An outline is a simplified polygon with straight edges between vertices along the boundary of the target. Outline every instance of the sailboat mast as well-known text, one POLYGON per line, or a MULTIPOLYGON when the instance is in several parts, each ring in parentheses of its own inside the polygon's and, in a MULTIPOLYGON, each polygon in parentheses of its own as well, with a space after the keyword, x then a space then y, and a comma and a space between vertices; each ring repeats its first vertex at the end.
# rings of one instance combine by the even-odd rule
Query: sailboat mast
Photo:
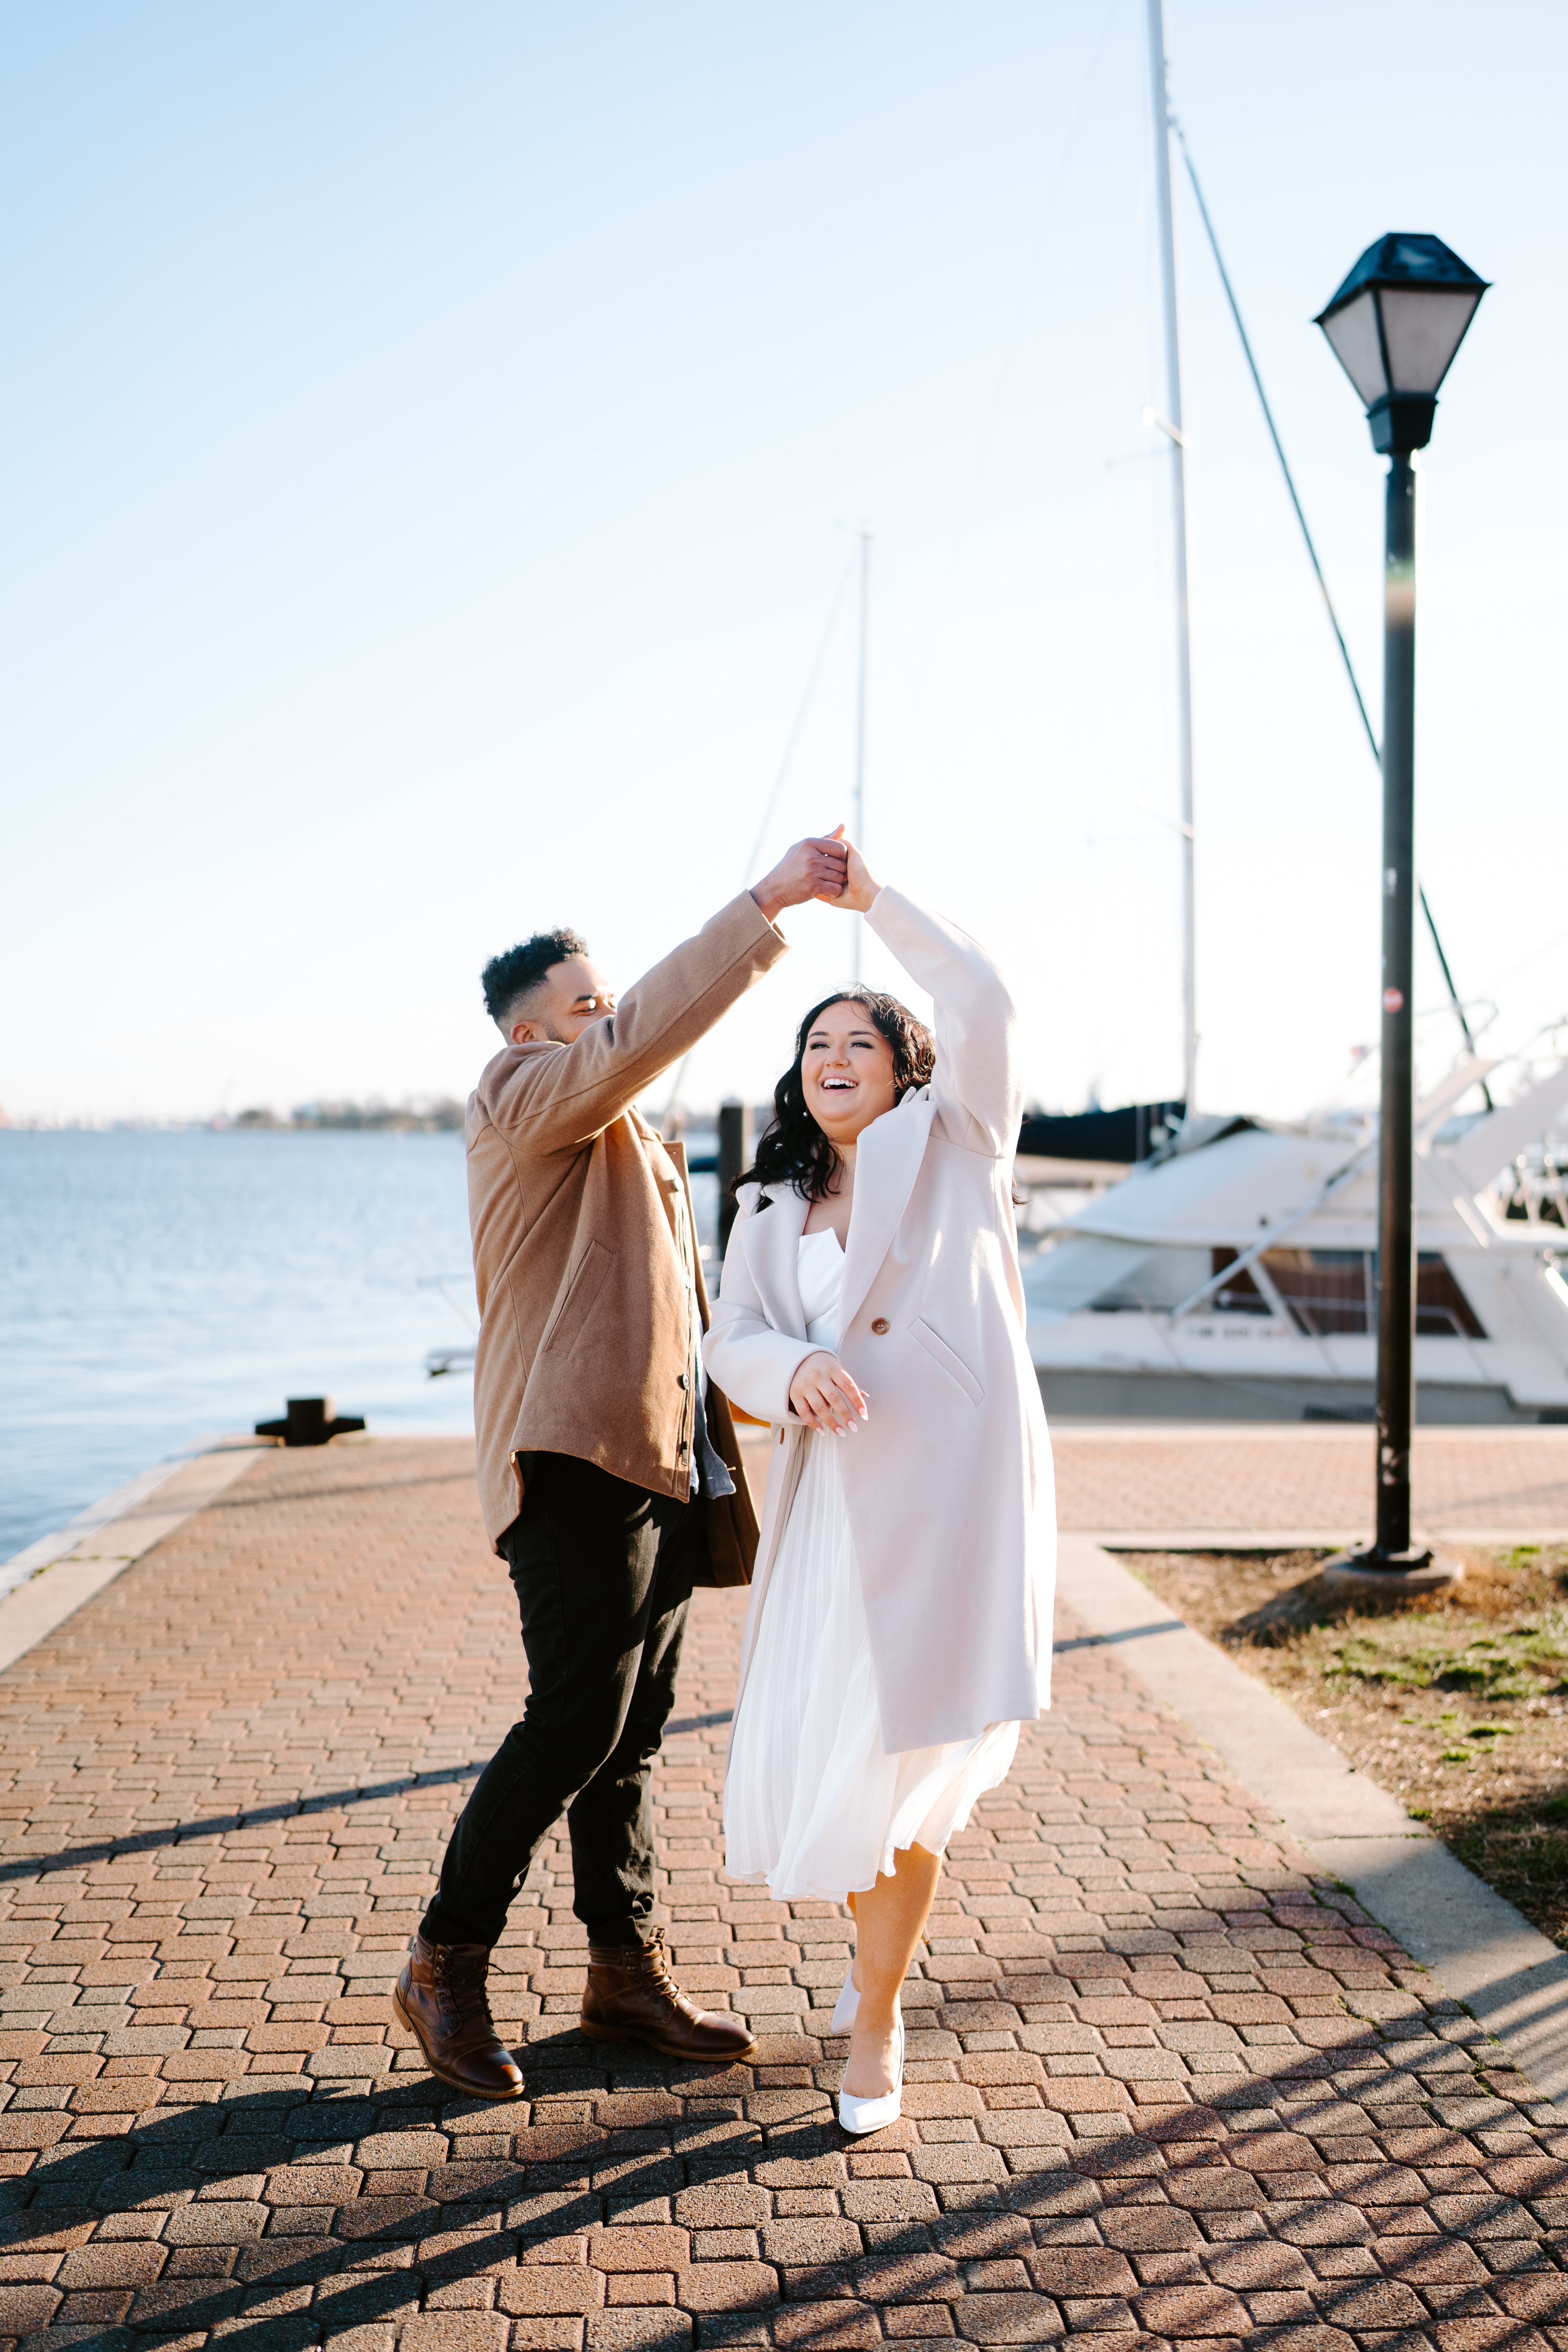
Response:
POLYGON ((1184 1055, 1183 1093, 1189 1118, 1196 1109, 1196 1061, 1195 929, 1192 722, 1184 441, 1173 227, 1169 147, 1169 112, 1162 0, 1146 0, 1164 334, 1166 415, 1159 421, 1170 443, 1176 625, 1178 742, 1180 771, 1180 828, 1183 887, 1182 924, 1182 975, 1184 1055))
MULTIPOLYGON (((863 526, 859 533, 859 604, 853 838, 864 854, 864 809, 867 663, 870 534, 863 526)), ((858 986, 861 979, 863 918, 856 916, 853 922, 853 981, 858 986)))

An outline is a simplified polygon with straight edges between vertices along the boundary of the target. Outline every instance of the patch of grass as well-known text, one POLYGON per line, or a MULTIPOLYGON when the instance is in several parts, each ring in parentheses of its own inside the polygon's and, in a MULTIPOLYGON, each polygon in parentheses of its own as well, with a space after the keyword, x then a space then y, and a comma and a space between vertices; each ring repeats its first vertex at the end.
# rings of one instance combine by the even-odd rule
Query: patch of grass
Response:
POLYGON ((1450 1620, 1433 1621, 1420 1615, 1404 1618, 1404 1634, 1381 1625, 1375 1633, 1357 1633, 1333 1647, 1321 1671, 1326 1677, 1342 1676, 1394 1687, 1464 1692, 1480 1698, 1526 1698, 1560 1686, 1559 1668, 1568 1652, 1568 1627, 1554 1611, 1552 1624, 1531 1622, 1477 1636, 1456 1648, 1450 1620))
POLYGON ((1150 1589, 1273 1688, 1363 1770, 1392 1790, 1543 1931, 1568 1948, 1568 1548, 1529 1545, 1500 1551, 1464 1549, 1466 1575, 1458 1587, 1401 1601, 1329 1589, 1317 1572, 1324 1554, 1144 1554, 1128 1559, 1150 1589))
POLYGON ((1446 1840, 1460 1859, 1560 1945, 1568 1945, 1568 1806, 1560 1800, 1531 1807, 1488 1812, 1478 1811, 1445 1825, 1446 1840))

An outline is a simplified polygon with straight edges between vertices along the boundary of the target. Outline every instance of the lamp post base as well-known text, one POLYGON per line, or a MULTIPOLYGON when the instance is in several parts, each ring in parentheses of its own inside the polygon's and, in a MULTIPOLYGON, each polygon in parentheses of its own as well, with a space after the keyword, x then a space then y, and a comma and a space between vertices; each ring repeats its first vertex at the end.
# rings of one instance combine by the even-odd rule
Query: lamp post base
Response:
POLYGON ((1319 1571, 1329 1586, 1395 1599, 1450 1587, 1463 1578, 1463 1563, 1438 1556, 1425 1546, 1396 1554, 1380 1552, 1374 1544, 1332 1556, 1319 1571))

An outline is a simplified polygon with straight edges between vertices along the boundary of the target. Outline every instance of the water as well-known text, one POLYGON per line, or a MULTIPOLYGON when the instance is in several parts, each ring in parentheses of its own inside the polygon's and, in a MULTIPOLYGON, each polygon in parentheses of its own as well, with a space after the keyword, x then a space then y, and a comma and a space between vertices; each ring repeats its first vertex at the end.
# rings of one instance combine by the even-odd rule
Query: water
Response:
POLYGON ((473 1312, 463 1140, 459 1134, 237 1132, 0 1132, 0 1561, 67 1521, 79 1509, 192 1439, 282 1414, 287 1394, 332 1394, 340 1412, 364 1415, 373 1432, 471 1432, 472 1384, 468 1372, 432 1380, 423 1370, 426 1349, 470 1343, 473 1312), (465 1318, 424 1276, 448 1276, 465 1318))

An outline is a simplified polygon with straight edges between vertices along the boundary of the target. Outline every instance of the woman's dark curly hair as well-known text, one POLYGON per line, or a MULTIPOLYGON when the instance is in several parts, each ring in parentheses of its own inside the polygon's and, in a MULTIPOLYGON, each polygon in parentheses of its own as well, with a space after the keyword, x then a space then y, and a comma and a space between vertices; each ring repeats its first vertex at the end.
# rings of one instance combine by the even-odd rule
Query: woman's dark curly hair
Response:
POLYGON ((863 1005, 873 1025, 891 1045, 898 1097, 931 1081, 935 1065, 935 1042, 931 1031, 894 997, 859 987, 837 990, 811 1009, 798 1027, 794 1062, 774 1089, 774 1117, 757 1145, 753 1166, 736 1178, 732 1191, 748 1182, 793 1188, 808 1201, 826 1196, 839 1165, 839 1154, 806 1108, 801 1074, 809 1033, 823 1013, 835 1003, 852 1003, 863 1005))

